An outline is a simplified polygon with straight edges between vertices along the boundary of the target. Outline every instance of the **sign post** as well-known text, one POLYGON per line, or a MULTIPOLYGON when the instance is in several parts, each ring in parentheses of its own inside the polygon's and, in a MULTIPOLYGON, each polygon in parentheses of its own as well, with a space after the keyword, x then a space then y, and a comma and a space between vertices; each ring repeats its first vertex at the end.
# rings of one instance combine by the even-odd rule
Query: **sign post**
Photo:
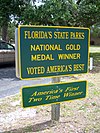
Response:
MULTIPOLYGON (((51 107, 51 120, 55 121, 59 121, 60 115, 60 103, 58 104, 52 104, 51 107)), ((59 83, 60 82, 60 78, 58 77, 54 78, 52 78, 52 83, 59 83)))
POLYGON ((52 107, 51 112, 51 119, 55 121, 59 121, 60 113, 60 102, 77 99, 84 98, 86 97, 86 93, 87 83, 86 81, 82 81, 69 83, 60 83, 60 78, 61 76, 87 73, 88 72, 89 46, 90 36, 90 32, 88 28, 73 27, 55 26, 31 26, 23 25, 18 27, 18 57, 16 63, 17 61, 17 70, 18 68, 16 75, 21 79, 31 79, 47 77, 51 77, 52 79, 52 84, 50 85, 46 85, 42 86, 42 85, 30 87, 26 87, 22 88, 21 95, 22 93, 22 101, 23 107, 30 107, 48 104, 52 104, 51 107, 52 107))

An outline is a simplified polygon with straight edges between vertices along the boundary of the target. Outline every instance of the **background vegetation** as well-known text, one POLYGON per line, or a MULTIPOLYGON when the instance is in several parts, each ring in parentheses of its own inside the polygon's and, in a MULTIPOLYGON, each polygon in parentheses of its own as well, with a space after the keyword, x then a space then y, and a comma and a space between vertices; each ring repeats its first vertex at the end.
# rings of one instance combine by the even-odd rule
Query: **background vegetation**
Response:
POLYGON ((5 40, 9 41, 14 39, 14 31, 16 26, 17 28, 19 24, 23 24, 42 25, 58 25, 75 26, 92 27, 92 31, 96 36, 100 36, 100 0, 95 0, 97 1, 91 0, 37 0, 9 0, 3 1, 5 0, 0 0, 0 35, 3 40, 5 40), (35 3, 41 2, 42 3, 38 5, 35 3))

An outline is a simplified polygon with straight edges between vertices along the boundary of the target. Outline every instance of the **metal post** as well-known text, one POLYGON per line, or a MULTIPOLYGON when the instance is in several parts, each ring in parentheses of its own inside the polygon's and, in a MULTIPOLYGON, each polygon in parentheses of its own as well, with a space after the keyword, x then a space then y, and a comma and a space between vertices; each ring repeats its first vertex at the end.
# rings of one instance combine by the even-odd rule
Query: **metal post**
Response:
MULTIPOLYGON (((51 120, 55 121, 59 121, 60 115, 60 104, 52 104, 51 107, 51 120)), ((60 78, 58 77, 54 78, 52 78, 52 83, 55 83, 60 82, 60 78)))
POLYGON ((19 67, 19 61, 18 48, 18 28, 16 28, 15 31, 15 58, 16 62, 15 63, 16 73, 16 77, 19 78, 20 76, 19 72, 20 74, 19 67))
POLYGON ((93 59, 94 58, 90 57, 90 70, 94 69, 93 68, 93 59))

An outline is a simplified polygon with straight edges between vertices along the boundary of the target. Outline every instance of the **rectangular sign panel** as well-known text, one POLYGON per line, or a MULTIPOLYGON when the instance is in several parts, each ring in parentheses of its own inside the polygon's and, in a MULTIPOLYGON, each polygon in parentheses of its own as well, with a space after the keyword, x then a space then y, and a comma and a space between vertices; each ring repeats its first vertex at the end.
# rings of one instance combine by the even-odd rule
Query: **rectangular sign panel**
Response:
POLYGON ((21 79, 25 79, 43 77, 51 77, 64 75, 75 74, 87 73, 88 68, 89 42, 89 37, 90 37, 88 28, 65 27, 51 26, 35 27, 37 26, 19 26, 18 31, 18 43, 19 57, 19 61, 20 77, 21 79))
POLYGON ((82 81, 78 82, 64 83, 63 83, 47 85, 36 86, 30 87, 26 87, 22 88, 21 92, 22 96, 22 103, 23 107, 29 107, 42 105, 54 103, 57 103, 65 101, 73 100, 77 99, 84 98, 86 97, 87 85, 87 81, 82 81))

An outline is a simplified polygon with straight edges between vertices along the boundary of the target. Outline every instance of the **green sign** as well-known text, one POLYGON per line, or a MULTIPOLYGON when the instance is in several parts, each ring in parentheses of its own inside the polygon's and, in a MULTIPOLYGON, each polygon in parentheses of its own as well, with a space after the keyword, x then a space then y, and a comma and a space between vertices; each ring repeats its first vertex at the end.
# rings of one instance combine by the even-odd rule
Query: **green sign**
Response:
POLYGON ((77 27, 79 28, 74 27, 70 27, 46 26, 39 27, 33 26, 20 26, 18 29, 18 47, 19 55, 18 53, 19 60, 18 62, 20 71, 19 71, 21 79, 25 79, 43 77, 50 77, 73 74, 87 73, 88 68, 89 44, 89 37, 90 37, 88 28, 83 28, 77 27))
POLYGON ((22 103, 23 107, 29 107, 42 105, 54 103, 57 103, 65 101, 73 100, 77 99, 84 98, 86 97, 87 83, 86 81, 82 81, 78 82, 64 83, 63 83, 47 85, 43 85, 30 87, 26 87, 22 88, 21 92, 22 94, 22 103))

